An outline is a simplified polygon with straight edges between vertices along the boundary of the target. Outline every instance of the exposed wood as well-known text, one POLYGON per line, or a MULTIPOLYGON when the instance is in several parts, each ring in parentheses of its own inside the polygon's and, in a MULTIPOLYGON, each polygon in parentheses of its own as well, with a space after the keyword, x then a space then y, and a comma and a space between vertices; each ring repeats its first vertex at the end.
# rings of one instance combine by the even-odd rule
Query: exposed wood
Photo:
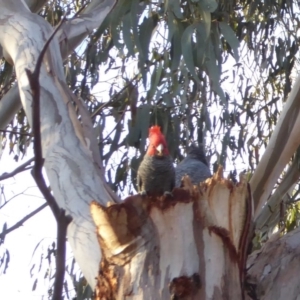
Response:
POLYGON ((198 186, 193 186, 187 176, 184 180, 184 189, 174 189, 173 198, 169 196, 157 198, 134 196, 125 199, 123 203, 106 207, 102 206, 95 202, 91 206, 92 215, 97 227, 98 241, 103 252, 103 256, 100 266, 96 291, 96 299, 171 299, 215 299, 243 299, 242 285, 244 280, 245 252, 248 242, 252 212, 250 191, 247 182, 243 179, 236 185, 222 177, 222 170, 198 186))

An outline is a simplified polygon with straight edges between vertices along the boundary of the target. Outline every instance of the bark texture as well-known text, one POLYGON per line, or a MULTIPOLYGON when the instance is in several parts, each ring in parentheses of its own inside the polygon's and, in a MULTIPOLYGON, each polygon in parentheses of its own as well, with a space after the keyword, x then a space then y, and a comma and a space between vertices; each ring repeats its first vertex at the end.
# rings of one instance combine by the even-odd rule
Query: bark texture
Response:
POLYGON ((251 189, 253 193, 253 197, 255 206, 255 220, 258 218, 270 195, 273 189, 275 184, 294 153, 295 153, 300 143, 300 75, 296 81, 291 91, 280 115, 280 117, 266 149, 250 181, 251 189))
MULTIPOLYGON (((61 54, 64 59, 85 39, 87 35, 91 33, 94 29, 99 27, 102 23, 104 19, 116 2, 115 0, 94 0, 87 4, 86 8, 81 13, 81 14, 74 19, 67 20, 62 26, 57 34, 60 45, 61 54)), ((16 83, 3 97, 0 102, 0 129, 4 129, 13 118, 17 112, 21 107, 20 95, 19 94, 18 86, 16 83)), ((47 0, 27 0, 26 2, 32 12, 38 12, 47 0)), ((0 58, 2 58, 2 48, 0 44, 0 58)), ((19 11, 16 6, 16 11, 19 11)))
POLYGON ((129 197, 121 204, 104 207, 95 202, 91 206, 91 212, 97 228, 99 245, 103 251, 103 255, 99 270, 98 281, 96 289, 96 299, 214 299, 242 299, 243 294, 242 289, 244 277, 245 251, 247 244, 252 213, 251 198, 247 182, 243 178, 239 184, 235 185, 222 177, 222 169, 218 173, 198 186, 193 186, 189 178, 184 177, 184 188, 172 190, 174 197, 166 197, 152 198, 137 196, 129 197))
POLYGON ((256 251, 249 256, 247 263, 247 279, 246 286, 249 294, 247 299, 274 300, 300 300, 300 287, 299 283, 300 271, 300 229, 298 229, 280 238, 280 234, 278 233, 274 234, 270 239, 260 250, 256 251))
MULTIPOLYGON (((105 183, 99 153, 90 118, 83 104, 72 94, 65 81, 62 59, 57 38, 54 38, 49 47, 44 59, 40 74, 41 96, 41 130, 43 157, 45 158, 45 169, 56 200, 61 207, 72 216, 73 220, 68 229, 68 238, 76 260, 90 285, 94 288, 101 254, 95 232, 95 226, 91 218, 89 206, 93 199, 104 205, 109 201, 117 201, 105 183), (73 107, 74 102, 79 106, 82 123, 79 122, 73 107)), ((13 63, 16 73, 21 101, 30 124, 32 124, 32 97, 25 68, 33 71, 40 52, 53 30, 51 26, 41 17, 30 12, 23 2, 15 0, 10 1, 0 0, 0 44, 4 51, 5 58, 13 63)), ((100 14, 98 18, 103 20, 105 16, 100 14)), ((113 0, 110 5, 113 7, 113 0)))

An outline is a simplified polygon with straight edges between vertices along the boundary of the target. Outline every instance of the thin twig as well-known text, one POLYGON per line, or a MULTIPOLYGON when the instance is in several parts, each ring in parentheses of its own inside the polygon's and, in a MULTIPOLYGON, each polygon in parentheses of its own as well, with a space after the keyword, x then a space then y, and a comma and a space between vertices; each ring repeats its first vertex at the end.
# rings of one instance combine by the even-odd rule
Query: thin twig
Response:
POLYGON ((49 205, 48 204, 47 202, 45 203, 30 213, 19 221, 9 228, 8 229, 4 229, 0 234, 0 244, 3 243, 4 240, 6 235, 11 232, 23 225, 25 222, 42 210, 49 205))
POLYGON ((114 132, 121 121, 122 121, 126 111, 126 109, 124 109, 121 116, 120 117, 120 118, 117 122, 113 129, 111 131, 104 139, 99 142, 102 143, 109 138, 110 135, 114 132))
POLYGON ((31 167, 26 168, 34 161, 34 158, 31 158, 31 159, 27 161, 20 166, 18 167, 13 171, 9 173, 6 173, 6 172, 1 175, 0 176, 0 181, 10 178, 14 176, 19 173, 20 173, 29 169, 31 169, 31 167))
POLYGON ((61 21, 45 44, 37 60, 36 66, 33 72, 27 69, 25 69, 30 85, 32 93, 33 108, 32 115, 33 126, 32 126, 34 137, 34 148, 35 162, 32 173, 37 185, 50 207, 54 215, 57 222, 57 245, 56 266, 56 270, 53 294, 51 299, 58 300, 63 299, 62 295, 65 270, 66 244, 65 246, 67 228, 72 219, 71 216, 66 215, 64 210, 59 207, 54 197, 51 193, 46 184, 42 172, 42 168, 44 163, 44 159, 42 155, 42 150, 40 126, 40 88, 39 79, 40 71, 43 59, 44 56, 52 39, 63 23, 66 18, 65 16, 61 21))
POLYGON ((20 134, 18 135, 32 136, 30 137, 34 136, 30 133, 22 133, 17 131, 11 130, 6 130, 0 129, 0 132, 7 133, 20 134))
POLYGON ((125 89, 126 89, 131 85, 133 81, 137 79, 140 74, 136 74, 130 81, 128 84, 127 84, 118 92, 108 101, 103 104, 98 108, 91 114, 91 118, 93 119, 104 107, 113 102, 116 97, 122 94, 125 89))
POLYGON ((86 52, 86 65, 84 70, 83 79, 81 83, 81 98, 86 98, 84 97, 84 93, 86 82, 87 72, 90 65, 90 55, 91 43, 88 43, 86 52))
MULTIPOLYGON (((16 194, 7 200, 6 201, 6 197, 4 202, 0 207, 0 211, 4 206, 5 208, 5 205, 9 204, 12 200, 21 195, 25 195, 28 196, 27 194, 23 194, 29 189, 33 187, 27 187, 26 189, 21 192, 16 194)), ((1 192, 5 198, 5 196, 3 192, 3 186, 1 186, 1 192)), ((34 196, 37 197, 39 196, 34 196)))

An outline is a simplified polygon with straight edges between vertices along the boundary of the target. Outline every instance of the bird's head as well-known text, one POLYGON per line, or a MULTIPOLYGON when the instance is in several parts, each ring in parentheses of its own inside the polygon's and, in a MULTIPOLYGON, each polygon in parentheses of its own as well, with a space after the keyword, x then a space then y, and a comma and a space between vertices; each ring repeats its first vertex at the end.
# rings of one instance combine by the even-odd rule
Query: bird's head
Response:
POLYGON ((153 156, 157 156, 161 157, 169 155, 169 151, 167 145, 166 140, 162 132, 161 131, 159 126, 152 126, 149 130, 149 144, 147 152, 147 155, 153 156))
POLYGON ((195 144, 193 143, 188 147, 187 152, 187 157, 193 158, 198 160, 202 162, 206 165, 209 166, 204 150, 204 148, 203 144, 199 144, 198 146, 195 144))

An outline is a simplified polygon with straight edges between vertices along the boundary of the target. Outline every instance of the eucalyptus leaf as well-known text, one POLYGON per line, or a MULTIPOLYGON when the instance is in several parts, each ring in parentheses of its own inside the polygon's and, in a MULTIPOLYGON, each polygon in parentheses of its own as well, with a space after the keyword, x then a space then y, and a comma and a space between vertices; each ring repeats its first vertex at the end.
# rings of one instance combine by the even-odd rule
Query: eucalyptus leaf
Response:
POLYGON ((121 20, 123 16, 129 12, 132 4, 132 1, 126 0, 124 1, 117 1, 117 2, 113 10, 107 16, 103 22, 94 35, 94 36, 97 40, 104 32, 107 28, 113 24, 113 26, 117 26, 119 20, 121 20))
POLYGON ((120 32, 118 26, 119 25, 114 22, 113 22, 111 26, 111 30, 113 42, 114 46, 118 48, 120 51, 123 47, 123 45, 120 41, 120 32))
POLYGON ((149 98, 152 99, 157 89, 158 84, 159 84, 162 73, 163 67, 162 61, 160 61, 159 60, 158 65, 156 65, 153 71, 151 78, 151 86, 149 91, 147 95, 148 100, 149 98))
POLYGON ((221 49, 220 34, 218 26, 216 23, 213 23, 212 25, 212 29, 211 40, 214 50, 216 58, 216 59, 220 65, 221 63, 221 58, 222 60, 221 53, 221 49))
POLYGON ((172 13, 168 13, 167 16, 167 20, 166 20, 168 27, 168 42, 171 42, 172 39, 177 25, 176 26, 177 21, 172 13))
POLYGON ((166 7, 169 12, 173 12, 176 17, 176 18, 180 19, 184 19, 184 16, 182 12, 182 8, 180 6, 181 3, 180 0, 168 0, 166 7))
POLYGON ((219 25, 221 32, 226 40, 230 46, 232 48, 234 57, 236 60, 237 62, 239 59, 239 55, 238 50, 239 46, 239 42, 235 34, 232 29, 227 23, 223 22, 219 22, 219 25))
POLYGON ((175 19, 173 19, 174 29, 174 33, 171 40, 171 52, 170 50, 171 58, 171 69, 172 71, 176 71, 178 68, 180 61, 182 53, 181 40, 182 34, 184 29, 181 23, 179 22, 175 19))
POLYGON ((215 11, 217 9, 218 5, 217 1, 213 0, 199 0, 199 4, 203 11, 211 13, 215 11))
POLYGON ((128 132, 126 140, 128 145, 129 146, 133 147, 137 147, 139 140, 140 133, 140 129, 132 123, 132 120, 128 120, 128 132))
POLYGON ((134 45, 131 31, 132 29, 130 14, 126 14, 123 18, 123 38, 126 46, 128 50, 128 54, 130 55, 134 55, 134 45))
POLYGON ((224 104, 226 103, 225 95, 220 85, 220 76, 221 74, 219 66, 217 66, 217 63, 212 44, 211 45, 211 41, 209 44, 209 50, 207 53, 207 58, 206 56, 205 63, 206 69, 208 73, 212 84, 212 88, 218 95, 224 104))
POLYGON ((194 33, 196 26, 197 25, 193 24, 189 26, 188 26, 183 33, 182 36, 181 40, 182 52, 186 65, 190 72, 193 76, 197 83, 200 83, 195 71, 195 66, 193 56, 193 44, 192 37, 194 33))
POLYGON ((136 180, 138 167, 139 167, 142 157, 141 155, 139 158, 136 158, 135 156, 133 157, 132 158, 130 163, 131 175, 131 181, 133 185, 137 192, 137 184, 136 180))
POLYGON ((206 33, 205 38, 205 39, 210 35, 211 25, 211 13, 207 11, 203 11, 205 10, 201 11, 201 13, 203 20, 205 28, 206 33))
POLYGON ((145 62, 148 60, 149 46, 153 31, 155 30, 158 20, 158 19, 157 15, 153 15, 152 17, 147 18, 145 17, 142 23, 139 27, 139 39, 141 47, 140 50, 141 59, 145 62))
POLYGON ((168 17, 168 23, 171 27, 173 31, 173 33, 171 37, 169 34, 169 40, 171 43, 171 52, 170 50, 172 64, 171 62, 171 70, 175 72, 178 68, 180 61, 182 53, 181 44, 181 39, 185 28, 184 27, 184 23, 177 19, 171 14, 168 17))
POLYGON ((201 68, 204 62, 205 58, 205 54, 207 43, 207 37, 208 39, 207 33, 205 29, 205 26, 203 22, 200 22, 196 24, 196 35, 197 39, 196 56, 196 63, 199 68, 201 68))
POLYGON ((173 101, 173 97, 169 94, 164 94, 163 96, 162 94, 163 101, 166 105, 168 107, 173 107, 174 105, 173 101))
POLYGON ((150 124, 150 120, 151 106, 147 104, 146 104, 139 107, 138 112, 137 124, 136 125, 140 128, 141 136, 140 151, 142 152, 145 150, 146 140, 148 136, 150 124))
POLYGON ((134 41, 141 56, 142 55, 143 55, 142 47, 141 46, 139 36, 139 30, 138 32, 139 25, 138 27, 139 20, 138 16, 139 8, 139 0, 132 0, 130 14, 131 24, 133 33, 134 41))
POLYGON ((179 136, 180 130, 181 120, 179 116, 172 116, 172 125, 174 133, 175 133, 173 137, 174 145, 171 150, 172 151, 171 154, 173 157, 174 158, 179 155, 177 155, 178 150, 178 146, 176 146, 180 144, 180 141, 179 136))

